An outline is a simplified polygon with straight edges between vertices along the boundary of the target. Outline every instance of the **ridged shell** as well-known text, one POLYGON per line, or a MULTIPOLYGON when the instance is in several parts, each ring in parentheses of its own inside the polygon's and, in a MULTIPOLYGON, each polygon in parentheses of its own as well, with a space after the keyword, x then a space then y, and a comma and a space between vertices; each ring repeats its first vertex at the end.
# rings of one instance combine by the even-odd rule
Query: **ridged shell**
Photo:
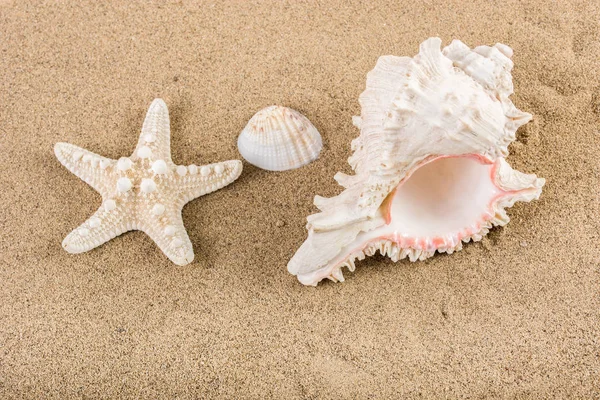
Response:
POLYGON ((335 180, 346 189, 337 196, 330 198, 315 197, 314 204, 322 211, 307 218, 308 237, 288 264, 288 270, 304 284, 315 285, 324 278, 342 282, 341 266, 354 270, 354 261, 374 254, 377 250, 396 261, 407 256, 412 262, 433 256, 436 251, 451 253, 461 249, 463 242, 480 240, 494 226, 507 224, 509 219, 504 209, 519 201, 530 201, 539 198, 545 180, 512 169, 505 159, 508 154, 508 145, 515 140, 516 129, 531 120, 531 115, 516 108, 509 98, 513 91, 511 49, 504 45, 482 46, 471 49, 457 39, 442 50, 440 38, 430 38, 421 44, 419 54, 413 57, 381 56, 375 67, 367 76, 366 90, 360 95, 361 116, 352 118, 361 135, 352 142, 353 155, 348 159, 356 175, 336 174, 335 180))
POLYGON ((318 131, 306 117, 297 111, 286 107, 278 106, 270 106, 261 110, 254 115, 242 131, 238 139, 238 149, 242 156, 250 163, 262 169, 273 171, 283 171, 298 168, 317 159, 322 148, 322 139, 318 131))

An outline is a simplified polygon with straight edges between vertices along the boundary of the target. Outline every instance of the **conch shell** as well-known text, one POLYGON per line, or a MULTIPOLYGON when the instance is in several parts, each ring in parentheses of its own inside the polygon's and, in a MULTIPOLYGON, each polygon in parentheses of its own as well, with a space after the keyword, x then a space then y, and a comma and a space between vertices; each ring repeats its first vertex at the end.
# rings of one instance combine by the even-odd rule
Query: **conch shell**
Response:
POLYGON ((348 159, 356 175, 336 174, 335 180, 346 189, 337 196, 330 198, 315 197, 314 204, 322 211, 307 218, 308 237, 288 264, 288 270, 306 285, 315 285, 324 278, 343 282, 342 267, 355 268, 354 260, 373 255, 378 250, 395 261, 408 257, 412 261, 423 260, 434 255, 435 251, 451 253, 461 249, 463 242, 478 241, 494 226, 508 224, 509 218, 505 210, 517 201, 529 201, 539 198, 545 180, 512 169, 505 159, 508 154, 507 146, 514 140, 517 128, 531 120, 532 116, 517 109, 508 97, 513 93, 511 50, 507 45, 483 46, 472 49, 456 39, 441 51, 440 38, 430 38, 421 44, 419 54, 413 58, 390 56, 380 57, 373 71, 368 74, 366 89, 360 96, 361 116, 352 118, 361 135, 352 142, 353 155, 348 159))

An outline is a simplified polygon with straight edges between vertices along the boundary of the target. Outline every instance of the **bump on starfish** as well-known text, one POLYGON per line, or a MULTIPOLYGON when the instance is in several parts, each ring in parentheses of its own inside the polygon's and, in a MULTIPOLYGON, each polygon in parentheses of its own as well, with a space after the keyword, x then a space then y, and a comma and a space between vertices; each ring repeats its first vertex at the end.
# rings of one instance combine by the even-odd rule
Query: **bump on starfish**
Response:
POLYGON ((131 156, 112 160, 67 143, 56 143, 54 150, 57 158, 66 168, 101 194, 103 203, 94 214, 65 238, 62 245, 68 253, 80 253, 88 251, 127 231, 138 230, 145 232, 159 247, 169 259, 178 265, 186 265, 194 259, 193 247, 183 224, 181 212, 184 205, 194 199, 224 187, 236 180, 242 172, 242 163, 238 160, 225 161, 200 167, 193 166, 192 170, 211 170, 210 174, 182 174, 181 171, 188 171, 188 167, 175 165, 171 159, 170 140, 170 124, 167 106, 162 99, 155 99, 150 106, 145 119, 137 146, 131 156))

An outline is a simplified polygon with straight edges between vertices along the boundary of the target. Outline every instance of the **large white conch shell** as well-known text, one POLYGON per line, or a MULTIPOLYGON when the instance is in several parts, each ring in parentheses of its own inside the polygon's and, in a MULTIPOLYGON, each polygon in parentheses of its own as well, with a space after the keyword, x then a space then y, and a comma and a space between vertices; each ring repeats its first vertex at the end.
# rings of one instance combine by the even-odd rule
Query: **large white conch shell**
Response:
POLYGON ((380 57, 374 70, 368 74, 366 89, 360 96, 361 117, 354 117, 354 123, 360 130, 360 136, 352 142, 353 155, 348 159, 356 175, 336 174, 335 180, 346 189, 339 195, 328 199, 316 196, 314 203, 322 212, 308 217, 308 237, 288 264, 288 270, 305 285, 315 285, 324 278, 343 282, 341 267, 345 266, 354 271, 354 259, 372 255, 378 250, 395 261, 407 257, 412 261, 427 259, 437 251, 450 253, 462 249, 462 242, 482 240, 492 226, 504 225, 510 221, 504 209, 519 201, 530 201, 539 197, 544 180, 512 169, 504 159, 508 154, 507 147, 515 138, 516 129, 531 119, 531 115, 517 109, 508 97, 512 94, 512 50, 505 45, 481 46, 472 50, 457 39, 440 52, 440 38, 430 38, 421 44, 419 54, 413 58, 389 56, 380 57))

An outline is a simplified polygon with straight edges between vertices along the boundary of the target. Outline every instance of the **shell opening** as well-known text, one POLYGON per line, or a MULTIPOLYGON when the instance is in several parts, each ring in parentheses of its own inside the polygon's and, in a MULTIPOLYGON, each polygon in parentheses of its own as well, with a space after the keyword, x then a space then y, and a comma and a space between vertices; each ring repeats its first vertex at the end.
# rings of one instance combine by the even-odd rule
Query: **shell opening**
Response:
POLYGON ((372 230, 360 232, 355 239, 341 250, 338 257, 328 264, 332 267, 344 262, 348 255, 363 251, 371 245, 383 241, 392 242, 400 248, 427 252, 429 257, 436 251, 453 251, 461 242, 475 237, 491 223, 487 222, 495 217, 494 203, 506 193, 493 183, 496 164, 480 156, 474 155, 436 157, 419 165, 388 195, 380 207, 377 218, 385 218, 385 223, 372 230))
POLYGON ((458 236, 470 229, 476 232, 481 221, 492 218, 491 203, 502 191, 493 183, 492 174, 494 166, 491 162, 479 157, 465 156, 463 157, 443 157, 437 158, 418 168, 388 196, 383 206, 387 208, 384 212, 388 224, 380 228, 394 236, 410 237, 415 238, 415 245, 419 248, 428 241, 436 242, 450 240, 452 236, 458 236))

